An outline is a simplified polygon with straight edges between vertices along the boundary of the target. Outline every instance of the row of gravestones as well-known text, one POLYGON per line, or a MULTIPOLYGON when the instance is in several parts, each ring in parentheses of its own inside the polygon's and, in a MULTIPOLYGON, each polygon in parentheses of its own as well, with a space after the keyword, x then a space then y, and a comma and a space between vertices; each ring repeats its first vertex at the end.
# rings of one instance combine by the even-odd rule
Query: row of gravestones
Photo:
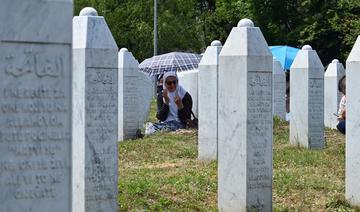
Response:
MULTIPOLYGON (((150 92, 142 95, 134 83, 127 84, 120 82, 126 78, 137 78, 131 74, 124 74, 126 68, 134 68, 138 63, 126 49, 122 49, 118 57, 117 47, 103 18, 97 16, 96 11, 88 9, 82 11, 80 17, 75 17, 73 41, 71 36, 72 2, 67 0, 49 1, 36 1, 4 0, 0 12, 2 21, 7 23, 0 25, 0 101, 0 156, 0 189, 1 211, 117 211, 117 143, 118 125, 124 124, 124 115, 118 115, 118 107, 139 95, 148 96, 150 92), (122 93, 127 96, 117 96, 118 89, 122 93)), ((223 211, 237 211, 256 209, 270 212, 272 205, 272 159, 273 75, 273 59, 261 31, 249 20, 243 19, 231 32, 223 48, 217 41, 208 49, 200 65, 199 80, 200 91, 199 106, 205 93, 212 100, 207 112, 200 108, 199 148, 208 134, 214 133, 215 137, 207 137, 214 142, 211 152, 218 152, 219 170, 219 209, 223 211), (201 66, 211 73, 203 76, 201 66), (202 128, 207 125, 212 126, 211 130, 202 128), (206 114, 214 119, 206 121, 206 114), (202 87, 204 81, 207 85, 202 87)), ((323 67, 314 50, 306 45, 298 55, 292 68, 292 82, 301 82, 291 84, 291 109, 294 113, 291 118, 291 142, 312 148, 324 148, 323 131, 323 67)), ((360 134, 358 114, 360 98, 357 94, 360 63, 360 37, 348 59, 348 127, 346 157, 346 196, 352 203, 359 204, 360 198, 357 180, 360 161, 357 156, 358 143, 356 139, 360 134)), ((135 121, 129 125, 135 126, 141 121, 135 121)), ((133 101, 130 109, 139 104, 133 101)), ((125 107, 119 112, 125 114, 125 107)), ((146 115, 139 113, 140 119, 146 115)))
MULTIPOLYGON (((218 207, 220 211, 243 211, 247 210, 266 211, 272 211, 272 178, 273 114, 285 118, 285 75, 278 61, 273 60, 267 44, 259 28, 254 26, 251 20, 243 19, 232 30, 224 46, 218 41, 214 41, 207 49, 199 65, 198 82, 199 131, 198 136, 198 156, 200 160, 218 160, 218 207)), ((290 143, 295 145, 313 149, 321 149, 325 147, 324 130, 324 125, 332 128, 336 127, 337 119, 333 114, 337 112, 341 95, 337 89, 338 80, 346 73, 339 60, 333 60, 329 66, 324 76, 324 68, 316 52, 309 45, 305 45, 298 53, 291 68, 290 91, 290 143)), ((360 35, 347 61, 347 124, 346 147, 346 197, 353 205, 360 205, 360 185, 356 181, 360 175, 360 157, 358 157, 360 130, 360 93, 360 35)))
MULTIPOLYGON (((219 55, 222 48, 220 41, 214 41, 207 49, 199 66, 199 106, 200 121, 199 138, 199 158, 205 160, 213 160, 217 158, 217 131, 213 130, 217 123, 218 91, 218 71, 219 55)), ((319 92, 319 96, 312 97, 321 101, 311 103, 312 107, 308 109, 315 109, 317 108, 321 111, 314 111, 314 115, 319 115, 318 120, 322 120, 322 107, 321 96, 324 96, 325 108, 325 126, 336 128, 337 120, 335 114, 338 109, 338 104, 342 96, 338 89, 337 84, 339 80, 345 73, 343 66, 338 60, 334 60, 329 66, 326 72, 324 81, 326 94, 324 95, 319 92)), ((272 101, 273 107, 272 111, 274 116, 285 119, 286 113, 286 101, 285 97, 286 87, 286 78, 285 73, 281 66, 280 62, 274 58, 273 62, 272 81, 272 101)), ((309 83, 305 81, 308 69, 317 68, 313 65, 312 67, 305 63, 308 58, 315 60, 314 63, 318 65, 318 69, 320 76, 323 72, 323 66, 314 51, 312 56, 301 58, 303 51, 296 60, 292 68, 293 70, 301 68, 305 70, 305 75, 299 76, 295 75, 302 72, 298 71, 293 75, 293 88, 300 89, 305 92, 306 85, 301 85, 300 82, 309 83)), ((299 115, 296 120, 300 120, 299 125, 305 124, 306 110, 304 110, 302 102, 308 101, 306 96, 301 93, 294 91, 292 96, 294 99, 292 106, 294 112, 294 116, 299 115), (298 105, 301 111, 296 110, 298 105), (296 97, 297 93, 300 96, 296 97)), ((311 87, 315 85, 310 84, 309 91, 316 92, 316 88, 311 87)), ((308 45, 303 48, 310 48, 308 45)), ((319 121, 310 121, 314 123, 319 121)))
POLYGON ((147 77, 138 71, 138 63, 127 49, 122 49, 118 53, 118 48, 103 17, 99 17, 93 8, 84 8, 78 17, 73 17, 73 4, 71 0, 27 0, 3 0, 0 9, 0 151, 0 212, 63 211, 117 211, 118 163, 117 142, 124 139, 133 137, 147 117, 152 96, 153 84, 147 77))

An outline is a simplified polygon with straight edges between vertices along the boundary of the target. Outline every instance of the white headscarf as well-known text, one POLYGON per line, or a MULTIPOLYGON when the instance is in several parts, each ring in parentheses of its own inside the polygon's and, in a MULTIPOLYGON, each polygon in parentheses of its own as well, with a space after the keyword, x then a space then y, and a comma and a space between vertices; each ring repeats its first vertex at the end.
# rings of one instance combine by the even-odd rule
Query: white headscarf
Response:
POLYGON ((180 121, 178 117, 178 108, 175 102, 175 97, 178 96, 182 99, 183 99, 187 92, 180 84, 179 86, 179 80, 177 76, 176 72, 168 72, 164 74, 163 79, 163 89, 166 89, 166 79, 169 77, 175 77, 177 80, 176 90, 173 92, 168 91, 168 96, 170 100, 169 103, 169 113, 167 118, 166 121, 171 121, 173 120, 180 121))

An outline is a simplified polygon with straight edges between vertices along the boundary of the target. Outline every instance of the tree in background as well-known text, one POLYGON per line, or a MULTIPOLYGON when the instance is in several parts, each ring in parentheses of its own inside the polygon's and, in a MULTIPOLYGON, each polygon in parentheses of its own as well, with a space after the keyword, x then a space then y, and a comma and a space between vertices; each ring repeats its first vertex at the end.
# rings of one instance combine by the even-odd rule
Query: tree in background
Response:
MULTIPOLYGON (((75 0, 75 14, 78 14, 81 9, 86 6, 90 6, 96 8, 99 14, 104 16, 115 38, 119 48, 125 47, 132 51, 136 58, 142 60, 152 56, 153 52, 153 0, 75 0)), ((200 53, 205 44, 202 40, 203 35, 200 22, 201 15, 199 8, 201 4, 196 0, 159 0, 158 12, 158 49, 159 54, 175 51, 186 51, 200 53)))
MULTIPOLYGON (((324 64, 330 63, 332 59, 337 58, 344 61, 349 53, 357 37, 360 33, 360 0, 355 0, 158 0, 159 4, 158 11, 159 54, 175 51, 185 51, 199 53, 203 52, 212 40, 218 39, 224 42, 231 30, 241 18, 250 18, 260 27, 269 45, 287 45, 299 47, 305 44, 310 44, 317 50, 324 64)), ((146 58, 151 57, 153 53, 153 0, 75 0, 75 14, 78 14, 82 7, 89 6, 96 8, 99 14, 104 16, 117 42, 119 48, 126 47, 141 61, 146 58)))
POLYGON ((338 0, 336 10, 333 16, 329 18, 329 22, 331 26, 332 30, 333 30, 339 33, 339 46, 337 46, 339 53, 339 59, 344 61, 347 57, 353 46, 358 35, 360 35, 360 0, 338 0))

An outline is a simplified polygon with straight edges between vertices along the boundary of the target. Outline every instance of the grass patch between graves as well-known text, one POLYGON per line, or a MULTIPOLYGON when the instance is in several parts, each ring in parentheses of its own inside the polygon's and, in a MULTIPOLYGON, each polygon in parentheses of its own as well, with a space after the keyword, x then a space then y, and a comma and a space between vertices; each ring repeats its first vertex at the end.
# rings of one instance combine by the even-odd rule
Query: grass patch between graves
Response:
MULTIPOLYGON (((183 130, 179 132, 167 133, 160 133, 138 140, 131 140, 123 142, 119 145, 119 199, 120 211, 144 211, 217 211, 217 162, 205 163, 197 160, 197 132, 193 130, 183 130)), ((345 137, 334 130, 326 129, 326 150, 308 150, 292 146, 288 143, 289 133, 288 123, 276 119, 274 123, 274 144, 273 205, 274 211, 360 211, 358 208, 352 208, 344 199, 345 188, 344 184, 345 178, 345 137)), ((153 102, 149 121, 155 121, 156 102, 153 102)))

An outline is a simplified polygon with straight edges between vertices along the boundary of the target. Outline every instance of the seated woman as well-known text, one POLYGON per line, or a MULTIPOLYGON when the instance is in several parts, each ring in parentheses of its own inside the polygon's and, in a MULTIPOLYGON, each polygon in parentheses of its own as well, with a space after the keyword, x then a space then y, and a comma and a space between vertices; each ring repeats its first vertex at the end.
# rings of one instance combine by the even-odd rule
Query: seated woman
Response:
POLYGON ((338 89, 343 95, 339 105, 338 118, 338 123, 337 128, 341 133, 346 134, 346 75, 339 80, 338 89))
POLYGON ((192 98, 190 94, 179 84, 178 78, 175 72, 166 72, 163 77, 163 89, 162 96, 158 95, 157 99, 158 105, 158 111, 156 115, 157 118, 160 122, 152 124, 147 123, 145 134, 149 135, 156 131, 163 130, 175 131, 179 129, 185 128, 187 120, 191 119, 192 105, 192 98))

